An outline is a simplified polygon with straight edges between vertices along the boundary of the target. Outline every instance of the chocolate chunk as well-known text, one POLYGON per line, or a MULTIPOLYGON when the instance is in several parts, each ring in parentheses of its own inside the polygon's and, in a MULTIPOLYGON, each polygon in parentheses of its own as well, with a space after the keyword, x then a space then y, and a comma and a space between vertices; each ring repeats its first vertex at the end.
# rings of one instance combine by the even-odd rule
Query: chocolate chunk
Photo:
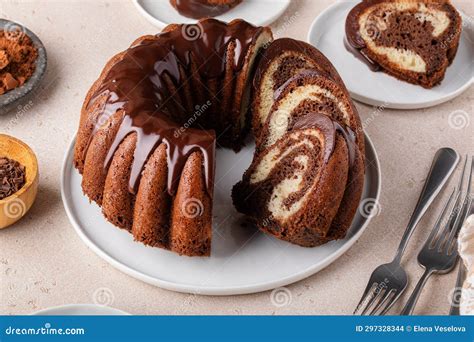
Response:
POLYGON ((20 190, 24 185, 26 181, 26 176, 25 167, 18 162, 14 160, 4 157, 0 157, 0 200, 8 197, 20 190))

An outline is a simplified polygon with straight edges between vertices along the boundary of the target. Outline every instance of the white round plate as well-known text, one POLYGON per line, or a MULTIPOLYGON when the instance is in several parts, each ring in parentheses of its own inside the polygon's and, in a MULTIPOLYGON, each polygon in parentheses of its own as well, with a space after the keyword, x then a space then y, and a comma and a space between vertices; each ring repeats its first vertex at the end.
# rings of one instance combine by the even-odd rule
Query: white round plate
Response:
MULTIPOLYGON (((290 0, 245 0, 229 11, 215 18, 225 22, 229 22, 235 19, 243 19, 257 26, 261 26, 268 25, 273 22, 284 13, 290 4, 290 0)), ((169 0, 133 0, 134 4, 142 15, 150 22, 154 25, 162 28, 167 25, 173 23, 191 23, 196 22, 196 19, 188 18, 181 15, 171 5, 169 0)))
POLYGON ((67 316, 90 315, 95 315, 93 316, 102 315, 112 316, 119 315, 130 315, 125 312, 111 307, 91 304, 70 304, 61 306, 53 307, 37 311, 32 315, 51 316, 67 316))
POLYGON ((399 109, 414 109, 430 107, 450 100, 459 95, 473 83, 474 57, 474 29, 471 21, 463 15, 463 30, 457 54, 451 66, 448 67, 445 77, 441 84, 431 89, 427 89, 401 81, 383 72, 372 72, 366 64, 358 59, 345 48, 343 41, 345 34, 345 22, 347 14, 357 2, 351 1, 341 1, 329 7, 316 18, 312 24, 308 36, 308 41, 326 55, 338 71, 354 99, 370 105, 399 109))
MULTIPOLYGON (((103 216, 99 207, 92 203, 83 195, 81 187, 81 177, 73 165, 74 140, 67 150, 62 169, 61 189, 64 206, 71 223, 84 242, 98 255, 120 270, 138 279, 157 286, 174 291, 212 295, 229 295, 259 292, 290 284, 316 273, 334 261, 352 246, 366 228, 370 220, 370 215, 362 215, 358 211, 346 239, 331 242, 317 248, 304 248, 282 241, 260 232, 254 228, 243 225, 245 218, 234 209, 230 194, 233 185, 239 181, 251 161, 254 149, 254 144, 247 145, 237 155, 230 149, 217 149, 213 217, 213 234, 211 257, 185 257, 162 249, 149 247, 134 241, 131 234, 108 223, 103 216)), ((381 181, 380 168, 377 155, 370 138, 366 135, 366 158, 367 162, 364 192, 362 202, 366 210, 379 198, 381 181)))

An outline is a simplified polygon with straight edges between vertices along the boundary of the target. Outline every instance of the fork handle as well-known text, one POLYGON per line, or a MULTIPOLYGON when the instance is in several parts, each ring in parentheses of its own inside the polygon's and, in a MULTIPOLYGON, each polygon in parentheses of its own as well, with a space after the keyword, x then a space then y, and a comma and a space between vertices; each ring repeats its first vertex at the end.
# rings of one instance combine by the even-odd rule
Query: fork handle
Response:
POLYGON ((462 292, 462 288, 466 275, 467 270, 466 269, 463 262, 461 260, 459 267, 458 276, 456 282, 455 289, 452 296, 451 305, 449 315, 460 315, 460 303, 462 292))
POLYGON ((401 313, 401 315, 411 315, 415 307, 422 290, 426 282, 433 272, 431 269, 426 269, 422 276, 419 280, 416 286, 408 300, 404 308, 401 313))
POLYGON ((417 204, 402 238, 396 254, 395 260, 399 263, 410 238, 416 227, 428 208, 436 197, 454 170, 459 160, 459 156, 456 151, 450 148, 441 148, 436 153, 422 191, 418 200, 417 204))

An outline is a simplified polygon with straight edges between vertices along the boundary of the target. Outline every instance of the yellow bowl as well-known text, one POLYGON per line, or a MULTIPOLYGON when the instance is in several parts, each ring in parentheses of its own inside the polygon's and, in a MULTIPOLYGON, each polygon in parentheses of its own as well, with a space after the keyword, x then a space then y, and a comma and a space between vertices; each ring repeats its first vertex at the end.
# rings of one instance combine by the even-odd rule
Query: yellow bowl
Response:
POLYGON ((21 141, 8 135, 0 134, 0 155, 17 161, 26 168, 26 182, 22 188, 17 192, 6 198, 0 201, 0 229, 8 227, 19 220, 26 214, 33 204, 37 194, 39 178, 37 159, 30 147, 21 141))

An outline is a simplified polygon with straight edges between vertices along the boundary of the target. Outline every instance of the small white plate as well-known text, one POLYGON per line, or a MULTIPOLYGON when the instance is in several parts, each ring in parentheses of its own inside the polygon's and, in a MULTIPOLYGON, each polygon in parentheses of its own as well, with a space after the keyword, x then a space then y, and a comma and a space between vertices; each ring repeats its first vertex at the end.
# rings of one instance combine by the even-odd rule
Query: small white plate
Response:
POLYGON ((64 305, 45 309, 37 311, 32 315, 51 316, 67 316, 90 315, 94 316, 101 315, 113 316, 120 315, 130 315, 125 312, 111 307, 91 304, 67 304, 69 305, 64 305))
POLYGON ((441 84, 431 89, 427 89, 401 81, 383 72, 372 72, 367 65, 358 59, 345 48, 343 41, 345 34, 345 22, 347 14, 356 3, 352 1, 341 1, 329 7, 314 20, 308 34, 308 41, 326 55, 338 71, 354 99, 370 105, 399 109, 414 109, 430 107, 450 100, 459 95, 473 83, 474 57, 474 32, 472 21, 463 16, 463 30, 457 54, 452 64, 447 70, 445 77, 441 84))
MULTIPOLYGON (((268 25, 273 22, 284 13, 290 4, 290 0, 245 0, 229 11, 214 18, 227 22, 240 18, 245 20, 254 25, 259 26, 268 25)), ((193 23, 197 19, 188 18, 181 15, 171 5, 169 0, 133 0, 134 4, 142 15, 151 23, 161 28, 172 23, 193 23)))
POLYGON ((366 158, 367 162, 365 184, 361 208, 355 216, 352 226, 345 239, 331 242, 317 248, 304 248, 276 239, 253 228, 243 226, 244 217, 234 209, 230 194, 233 185, 239 181, 251 161, 254 149, 254 144, 247 145, 236 155, 231 149, 217 149, 213 217, 213 236, 211 257, 185 257, 162 249, 149 247, 134 241, 131 234, 108 223, 103 216, 99 207, 92 203, 83 195, 81 187, 81 177, 72 164, 74 140, 70 144, 63 163, 61 181, 61 193, 66 212, 75 230, 88 247, 116 268, 136 278, 156 286, 175 291, 211 295, 228 295, 260 292, 289 284, 307 277, 319 271, 337 259, 353 245, 366 228, 371 218, 371 209, 377 209, 381 183, 380 167, 377 155, 370 139, 366 134, 366 158))

